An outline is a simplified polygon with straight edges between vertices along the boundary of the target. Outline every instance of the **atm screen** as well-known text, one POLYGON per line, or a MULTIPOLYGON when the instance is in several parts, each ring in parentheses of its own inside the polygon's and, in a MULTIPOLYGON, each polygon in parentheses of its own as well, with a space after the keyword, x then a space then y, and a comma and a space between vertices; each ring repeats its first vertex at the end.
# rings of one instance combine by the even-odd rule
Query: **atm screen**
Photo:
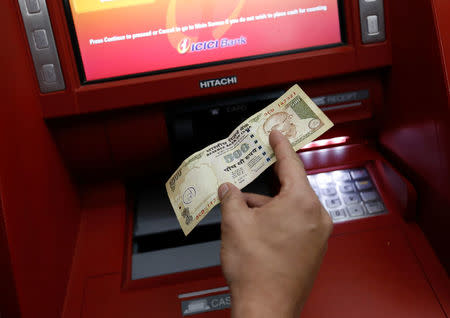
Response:
POLYGON ((212 0, 65 0, 74 46, 77 47, 82 81, 96 81, 134 75, 170 71, 221 63, 293 53, 308 49, 333 46, 342 44, 339 0, 228 0, 224 1, 212 0))

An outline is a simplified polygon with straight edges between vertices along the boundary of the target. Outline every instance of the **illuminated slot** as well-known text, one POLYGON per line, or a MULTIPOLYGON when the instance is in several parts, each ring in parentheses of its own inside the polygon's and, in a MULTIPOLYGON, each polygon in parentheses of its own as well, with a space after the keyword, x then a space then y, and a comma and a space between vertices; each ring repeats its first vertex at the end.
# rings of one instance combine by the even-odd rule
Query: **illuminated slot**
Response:
POLYGON ((307 149, 311 149, 325 147, 344 144, 349 140, 349 136, 339 136, 341 137, 336 137, 328 139, 320 139, 307 144, 302 149, 301 147, 302 150, 307 149))

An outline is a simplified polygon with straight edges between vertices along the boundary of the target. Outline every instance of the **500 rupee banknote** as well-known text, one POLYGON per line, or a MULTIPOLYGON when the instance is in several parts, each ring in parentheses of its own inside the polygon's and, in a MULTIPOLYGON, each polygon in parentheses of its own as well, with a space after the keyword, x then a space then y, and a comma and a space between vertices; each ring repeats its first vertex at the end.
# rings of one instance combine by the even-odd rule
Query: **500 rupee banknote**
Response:
POLYGON ((279 130, 288 138, 295 151, 317 138, 334 125, 299 86, 295 85, 274 102, 249 118, 233 131, 228 138, 219 141, 195 153, 185 160, 166 183, 166 188, 170 201, 184 234, 188 235, 193 229, 219 201, 217 191, 219 186, 225 182, 230 182, 241 189, 250 183, 275 162, 276 158, 269 143, 269 134, 274 129, 279 130))

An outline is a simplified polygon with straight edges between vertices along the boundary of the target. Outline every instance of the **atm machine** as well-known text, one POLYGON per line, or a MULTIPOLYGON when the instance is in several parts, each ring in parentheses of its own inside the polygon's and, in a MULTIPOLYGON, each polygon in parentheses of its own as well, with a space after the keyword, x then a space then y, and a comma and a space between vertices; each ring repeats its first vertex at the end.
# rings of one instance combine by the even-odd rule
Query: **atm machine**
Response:
MULTIPOLYGON (((299 151, 313 187, 335 224, 328 251, 301 317, 450 317, 450 255, 448 235, 450 226, 450 4, 449 0, 310 0, 262 1, 239 0, 219 1, 192 0, 2 0, 0 14, 2 32, 0 106, 0 318, 59 317, 229 317, 231 300, 220 266, 220 208, 215 208, 187 238, 182 234, 165 192, 164 182, 186 156, 227 135, 244 119, 270 103, 297 82, 336 125, 323 136, 299 151)), ((244 190, 271 195, 276 194, 276 179, 270 170, 244 190)))

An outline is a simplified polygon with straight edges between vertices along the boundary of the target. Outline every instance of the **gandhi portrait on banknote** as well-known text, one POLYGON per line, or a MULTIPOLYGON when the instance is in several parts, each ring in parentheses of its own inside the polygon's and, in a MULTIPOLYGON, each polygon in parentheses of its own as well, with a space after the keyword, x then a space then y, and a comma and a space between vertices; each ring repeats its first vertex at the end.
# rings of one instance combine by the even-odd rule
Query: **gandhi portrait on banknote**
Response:
POLYGON ((286 108, 288 109, 271 114, 257 130, 259 139, 266 145, 269 145, 269 135, 272 130, 277 130, 287 137, 291 142, 295 140, 299 137, 307 134, 316 129, 321 125, 321 121, 317 118, 301 118, 295 114, 293 108, 286 108))

